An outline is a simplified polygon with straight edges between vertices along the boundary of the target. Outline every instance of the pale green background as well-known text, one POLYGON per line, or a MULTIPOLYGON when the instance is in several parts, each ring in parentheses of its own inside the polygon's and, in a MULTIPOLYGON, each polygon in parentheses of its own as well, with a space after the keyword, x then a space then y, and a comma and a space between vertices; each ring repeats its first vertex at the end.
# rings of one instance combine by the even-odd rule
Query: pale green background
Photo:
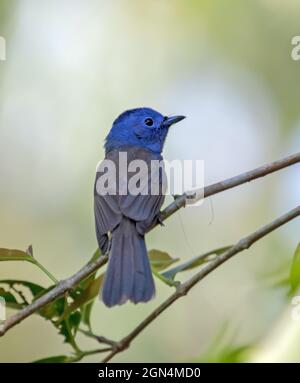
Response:
MULTIPOLYGON (((90 257, 96 247, 92 203, 93 183, 96 164, 103 156, 103 140, 114 118, 126 108, 149 105, 165 114, 185 114, 188 118, 170 132, 164 154, 167 159, 201 159, 205 161, 205 182, 211 183, 298 151, 300 143, 300 63, 291 59, 291 37, 300 34, 300 1, 258 0, 239 1, 225 0, 189 1, 177 0, 130 1, 86 0, 0 0, 0 35, 7 39, 7 60, 0 63, 0 247, 26 249, 32 242, 35 256, 52 271, 57 278, 62 279, 77 271, 90 257)), ((146 330, 116 361, 185 361, 199 358, 226 320, 236 331, 235 344, 266 339, 284 309, 290 309, 282 290, 275 290, 266 283, 262 275, 290 259, 300 237, 299 222, 295 221, 271 235, 212 274, 186 297, 175 304, 146 330)), ((156 229, 147 238, 148 247, 168 251, 172 256, 186 259, 212 248, 229 244, 298 204, 300 191, 299 168, 295 167, 216 196, 199 207, 182 210, 168 221, 165 228, 156 229)), ((0 342, 0 362, 30 361, 47 356, 68 353, 70 349, 49 323, 34 315, 9 332, 0 342)), ((109 310, 97 301, 93 314, 94 332, 117 339, 125 335, 172 291, 157 281, 157 298, 151 304, 134 306, 130 304, 109 310)), ((1 263, 0 278, 21 278, 47 285, 48 280, 31 265, 23 263, 1 263)), ((80 338, 82 348, 95 348, 94 342, 80 338)), ((300 360, 300 350, 293 355, 294 360, 300 360)), ((101 357, 95 356, 86 360, 98 361, 101 357)))

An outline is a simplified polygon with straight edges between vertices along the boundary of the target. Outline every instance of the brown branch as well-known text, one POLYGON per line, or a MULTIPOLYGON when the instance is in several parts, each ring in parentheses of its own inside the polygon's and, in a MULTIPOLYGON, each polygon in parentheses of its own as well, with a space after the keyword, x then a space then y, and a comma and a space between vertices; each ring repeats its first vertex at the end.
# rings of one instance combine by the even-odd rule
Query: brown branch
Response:
POLYGON ((80 328, 79 331, 80 332, 88 337, 93 339, 97 341, 98 343, 102 343, 111 346, 110 350, 111 349, 116 346, 117 342, 107 338, 106 337, 95 334, 90 331, 86 331, 86 330, 80 328))
MULTIPOLYGON (((86 265, 75 274, 69 278, 60 282, 51 290, 14 315, 7 319, 0 329, 0 336, 2 336, 10 329, 49 303, 55 300, 76 286, 78 283, 86 278, 101 267, 106 264, 108 257, 102 255, 99 259, 86 265)), ((211 185, 204 188, 204 198, 218 193, 266 175, 300 162, 300 152, 280 160, 276 161, 226 180, 211 185)), ((176 200, 161 212, 161 221, 163 221, 169 217, 181 208, 185 206, 188 196, 185 194, 176 199, 176 200)), ((156 224, 147 230, 149 231, 154 228, 158 224, 156 224)))
POLYGON ((228 250, 218 256, 187 281, 179 285, 174 293, 161 304, 130 333, 116 344, 110 354, 105 357, 102 362, 108 362, 116 355, 129 347, 132 341, 163 312, 168 308, 176 301, 187 294, 196 284, 226 261, 235 255, 249 248, 253 244, 265 236, 286 223, 299 216, 300 216, 300 206, 297 207, 286 214, 276 219, 270 223, 262 227, 251 234, 243 238, 228 250))
MULTIPOLYGON (((214 195, 227 190, 243 184, 262 177, 277 171, 295 164, 300 163, 300 152, 293 155, 291 155, 280 160, 275 161, 257 168, 225 180, 205 187, 204 186, 203 195, 204 198, 214 195)), ((186 195, 190 193, 186 193, 179 197, 172 203, 164 209, 161 213, 161 220, 164 221, 172 215, 178 210, 186 205, 187 199, 189 199, 188 195, 186 195)), ((149 231, 158 224, 157 222, 154 226, 149 229, 149 231)))
POLYGON ((71 290, 81 281, 96 271, 106 263, 108 258, 107 256, 100 256, 97 260, 86 265, 74 275, 67 279, 59 282, 53 289, 43 295, 39 298, 34 301, 29 305, 14 315, 7 319, 0 329, 0 336, 3 336, 8 330, 39 310, 46 305, 50 303, 63 295, 67 292, 71 290))

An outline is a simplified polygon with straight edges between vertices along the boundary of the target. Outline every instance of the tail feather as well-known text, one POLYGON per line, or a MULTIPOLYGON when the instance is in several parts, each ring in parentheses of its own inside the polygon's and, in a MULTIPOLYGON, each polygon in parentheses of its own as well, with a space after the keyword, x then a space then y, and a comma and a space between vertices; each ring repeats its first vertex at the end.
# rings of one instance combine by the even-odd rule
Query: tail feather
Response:
POLYGON ((135 223, 127 219, 123 219, 119 226, 112 232, 112 243, 108 266, 105 277, 102 293, 102 301, 109 307, 122 304, 129 300, 135 303, 146 302, 153 298, 155 294, 155 288, 150 265, 147 253, 144 237, 137 232, 135 223))
POLYGON ((121 285, 121 297, 118 304, 125 303, 130 296, 132 292, 134 281, 134 258, 133 260, 134 247, 131 238, 128 238, 127 244, 123 235, 123 246, 120 248, 128 250, 125 253, 125 250, 120 253, 120 263, 122 266, 122 271, 121 276, 122 280, 121 285))

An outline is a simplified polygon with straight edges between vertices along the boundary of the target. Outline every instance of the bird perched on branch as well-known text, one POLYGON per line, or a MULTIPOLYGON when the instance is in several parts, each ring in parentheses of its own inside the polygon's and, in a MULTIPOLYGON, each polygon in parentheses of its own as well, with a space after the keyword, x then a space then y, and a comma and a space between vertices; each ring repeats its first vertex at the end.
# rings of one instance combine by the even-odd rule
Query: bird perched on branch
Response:
POLYGON ((137 108, 122 113, 114 122, 105 142, 105 159, 100 165, 97 171, 94 193, 94 209, 97 239, 101 253, 109 253, 109 260, 102 291, 102 301, 109 307, 122 304, 129 300, 135 303, 146 302, 153 298, 155 294, 155 288, 147 252, 144 235, 148 228, 159 219, 159 213, 164 200, 164 188, 163 184, 164 170, 160 167, 151 170, 151 163, 162 161, 162 151, 170 126, 182 120, 184 116, 165 117, 151 108, 137 108), (99 185, 104 185, 102 176, 107 180, 107 174, 111 164, 116 168, 115 176, 111 177, 115 184, 107 187, 104 192, 99 189, 99 185), (130 168, 130 164, 137 160, 141 161, 147 165, 147 170, 142 173, 135 168, 130 168), (158 192, 153 195, 151 186, 155 177, 158 184, 158 192), (139 191, 138 193, 132 192, 129 187, 131 183, 135 185, 139 191), (127 166, 124 166, 124 154, 127 159, 127 166), (137 175, 141 176, 136 182, 137 175))

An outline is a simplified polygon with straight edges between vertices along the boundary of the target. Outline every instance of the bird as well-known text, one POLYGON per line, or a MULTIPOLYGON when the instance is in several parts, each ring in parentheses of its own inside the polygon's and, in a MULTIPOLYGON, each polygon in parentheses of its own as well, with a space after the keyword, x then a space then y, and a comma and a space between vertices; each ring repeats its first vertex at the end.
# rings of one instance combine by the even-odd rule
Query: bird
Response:
POLYGON ((165 116, 151 108, 142 107, 125 111, 115 119, 104 143, 105 157, 97 169, 94 191, 94 212, 97 242, 102 254, 108 254, 108 265, 105 275, 100 298, 107 307, 112 307, 130 301, 134 303, 147 302, 155 297, 155 287, 145 241, 145 234, 148 228, 160 220, 160 211, 165 198, 165 175, 163 166, 156 169, 157 182, 159 191, 155 194, 151 195, 150 185, 154 178, 153 172, 150 171, 152 161, 163 161, 162 153, 169 129, 172 125, 184 119, 183 115, 171 116, 165 116), (130 181, 137 172, 129 171, 129 167, 120 172, 121 164, 120 153, 126 154, 128 163, 135 160, 142 160, 148 167, 137 184, 141 185, 145 179, 144 186, 148 188, 146 193, 131 193, 128 187, 130 181), (112 161, 116 168, 116 193, 99 193, 97 186, 101 176, 105 174, 104 169, 100 166, 106 161, 112 161), (125 185, 126 193, 120 193, 120 185, 125 185))

